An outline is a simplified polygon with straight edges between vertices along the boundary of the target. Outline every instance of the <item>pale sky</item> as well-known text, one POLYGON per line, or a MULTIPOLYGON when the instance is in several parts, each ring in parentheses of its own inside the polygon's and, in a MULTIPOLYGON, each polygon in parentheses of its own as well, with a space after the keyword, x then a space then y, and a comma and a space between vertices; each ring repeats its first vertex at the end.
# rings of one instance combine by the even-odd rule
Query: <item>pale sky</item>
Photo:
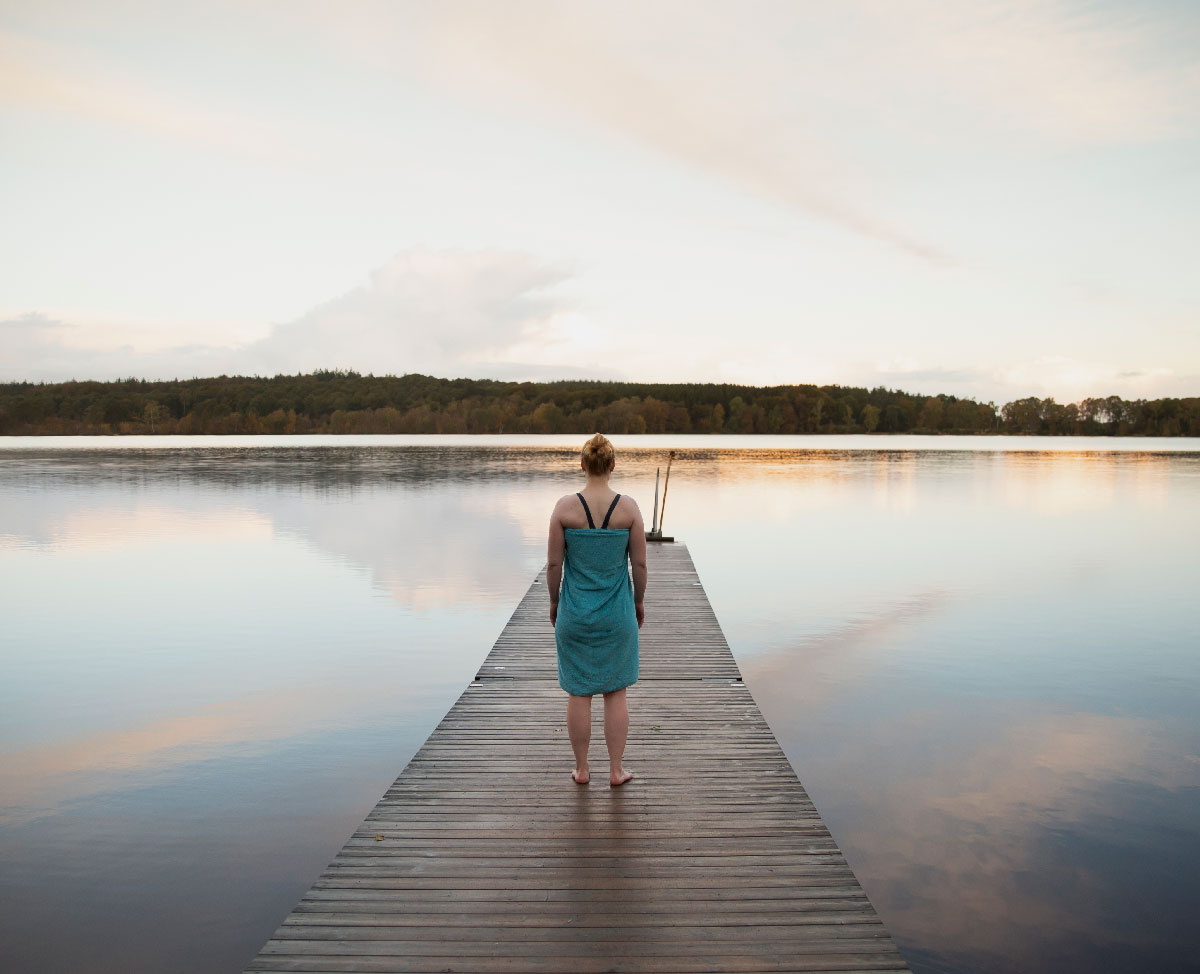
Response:
POLYGON ((857 384, 982 398, 1200 395, 1200 5, 1184 0, 1079 3, 1038 0, 872 0, 740 2, 300 2, 0 0, 0 380, 270 374, 328 368, 451 376, 857 384))

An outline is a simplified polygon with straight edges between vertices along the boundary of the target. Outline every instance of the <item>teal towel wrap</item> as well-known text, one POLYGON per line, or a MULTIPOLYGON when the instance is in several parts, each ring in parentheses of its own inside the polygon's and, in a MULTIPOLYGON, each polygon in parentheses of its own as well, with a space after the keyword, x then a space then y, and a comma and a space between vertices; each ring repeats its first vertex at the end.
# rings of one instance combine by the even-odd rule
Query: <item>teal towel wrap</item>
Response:
POLYGON ((631 685, 638 680, 638 631, 628 564, 629 529, 589 528, 585 529, 566 529, 562 584, 555 630, 559 685, 569 694, 583 696, 611 692, 631 685))

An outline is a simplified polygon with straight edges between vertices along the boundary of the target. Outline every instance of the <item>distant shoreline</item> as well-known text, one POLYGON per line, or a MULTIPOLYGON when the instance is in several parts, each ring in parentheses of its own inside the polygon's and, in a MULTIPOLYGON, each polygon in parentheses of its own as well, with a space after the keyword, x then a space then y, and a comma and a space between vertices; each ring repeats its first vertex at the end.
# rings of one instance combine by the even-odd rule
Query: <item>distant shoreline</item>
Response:
POLYGON ((764 387, 708 383, 636 383, 599 381, 517 382, 439 378, 423 375, 379 376, 329 370, 304 375, 265 377, 225 376, 184 380, 40 383, 0 383, 0 436, 407 435, 587 434, 598 430, 614 435, 785 436, 789 435, 1050 436, 1200 437, 1200 397, 1129 400, 1111 396, 1067 404, 1029 396, 1000 406, 951 395, 924 396, 891 389, 802 384, 764 387))
MULTIPOLYGON (((628 463, 665 463, 667 451, 675 451, 677 462, 705 461, 719 455, 742 453, 761 457, 764 463, 799 462, 805 457, 863 454, 887 455, 972 453, 979 455, 1057 455, 1069 456, 1115 454, 1140 456, 1200 455, 1200 437, 971 435, 869 434, 712 435, 706 434, 628 434, 615 437, 618 449, 628 463)), ((0 456, 40 455, 44 457, 92 452, 114 454, 127 453, 200 454, 211 450, 226 454, 243 451, 248 453, 326 451, 365 451, 415 451, 423 455, 475 451, 509 457, 515 453, 547 451, 576 458, 587 433, 551 434, 398 434, 184 435, 0 436, 0 456)))
MULTIPOLYGON (((119 440, 136 438, 149 440, 228 439, 260 438, 265 439, 368 439, 395 438, 418 441, 422 439, 454 442, 473 439, 492 441, 503 440, 535 442, 539 439, 587 438, 595 433, 595 429, 580 429, 549 433, 441 433, 433 432, 409 433, 303 432, 175 433, 162 431, 154 433, 134 430, 87 433, 47 432, 0 433, 0 440, 55 439, 119 440)), ((916 430, 905 432, 830 432, 779 434, 763 433, 738 434, 722 432, 716 433, 649 434, 643 433, 611 434, 620 437, 654 438, 666 441, 726 441, 751 439, 822 438, 861 437, 871 439, 922 438, 1021 439, 1139 440, 1148 439, 1200 439, 1200 434, 1176 434, 1168 436, 1146 433, 1102 434, 1052 433, 1012 433, 1002 430, 969 432, 916 430)))

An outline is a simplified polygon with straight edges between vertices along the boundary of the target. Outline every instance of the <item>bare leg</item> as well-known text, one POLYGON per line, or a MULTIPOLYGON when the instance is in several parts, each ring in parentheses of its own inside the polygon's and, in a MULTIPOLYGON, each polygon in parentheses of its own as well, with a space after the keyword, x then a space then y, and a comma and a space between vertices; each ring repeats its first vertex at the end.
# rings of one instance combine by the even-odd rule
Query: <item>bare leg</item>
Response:
POLYGON ((578 784, 586 784, 590 778, 588 755, 591 733, 591 696, 581 696, 569 695, 567 705, 567 724, 568 734, 575 757, 575 770, 572 776, 578 784))
POLYGON ((626 694, 626 689, 622 689, 604 694, 604 733, 610 761, 610 784, 614 786, 622 785, 633 777, 632 773, 625 770, 621 764, 627 738, 629 721, 626 694))

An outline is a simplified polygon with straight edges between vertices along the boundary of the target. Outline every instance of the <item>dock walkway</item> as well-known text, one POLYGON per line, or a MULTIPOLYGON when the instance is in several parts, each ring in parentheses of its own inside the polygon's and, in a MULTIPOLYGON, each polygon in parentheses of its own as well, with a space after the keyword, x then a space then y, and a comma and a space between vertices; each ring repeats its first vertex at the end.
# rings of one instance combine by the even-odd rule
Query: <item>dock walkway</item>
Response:
POLYGON ((893 971, 908 969, 746 689, 685 545, 651 545, 647 621, 641 635, 641 679, 629 692, 631 727, 625 763, 637 776, 624 788, 609 788, 599 700, 594 701, 591 785, 574 785, 544 577, 539 574, 471 684, 351 838, 246 970, 337 972, 552 971, 556 972, 893 971))

